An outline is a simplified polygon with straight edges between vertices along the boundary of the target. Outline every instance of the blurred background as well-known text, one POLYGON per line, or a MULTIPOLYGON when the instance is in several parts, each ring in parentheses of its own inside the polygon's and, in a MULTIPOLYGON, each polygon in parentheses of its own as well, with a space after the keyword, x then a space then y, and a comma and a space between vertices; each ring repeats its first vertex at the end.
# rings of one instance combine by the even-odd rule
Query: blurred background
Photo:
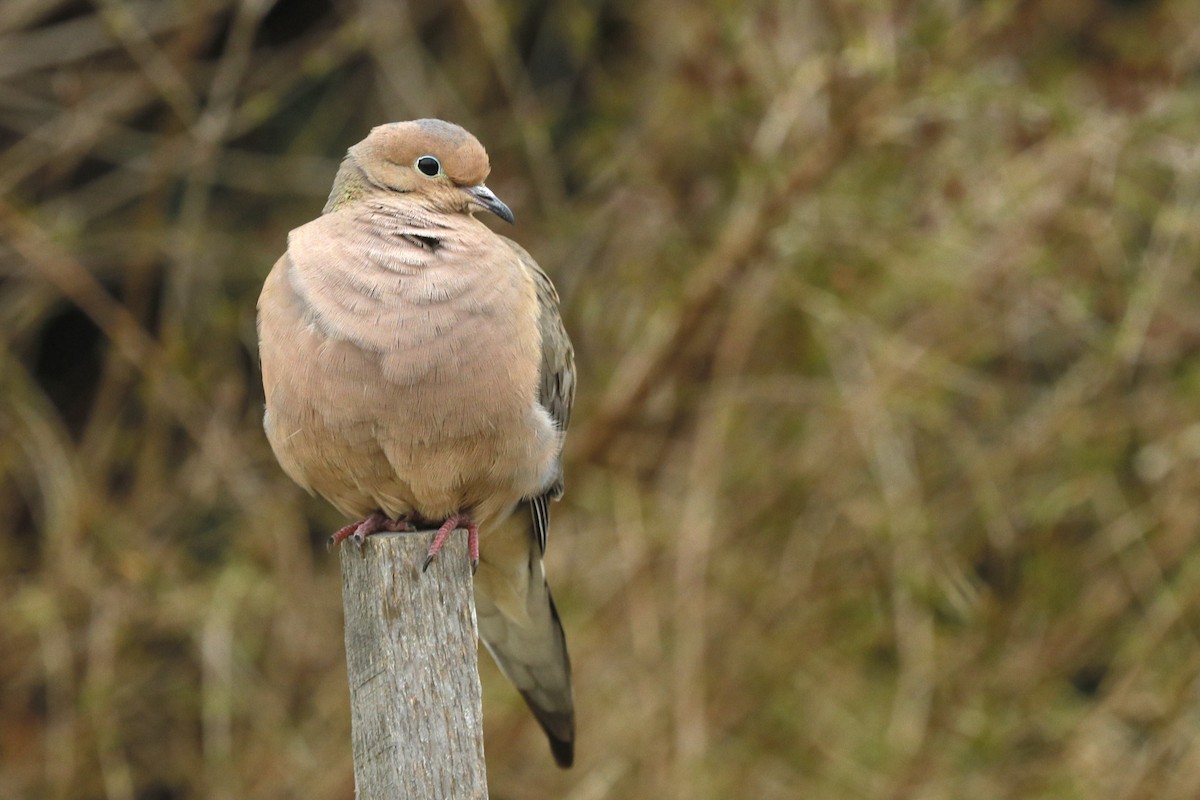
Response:
POLYGON ((338 566, 323 541, 345 519, 294 487, 276 466, 262 433, 254 322, 256 296, 290 229, 319 214, 343 151, 380 122, 437 115, 473 130, 492 154, 491 186, 517 213, 514 235, 556 279, 578 355, 580 388, 547 562, 575 662, 579 733, 577 767, 560 773, 518 695, 483 656, 487 763, 493 798, 1194 798, 1200 795, 1200 162, 1200 7, 1190 0, 546 1, 222 0, 3 0, 0 4, 0 797, 17 799, 352 798, 353 787, 338 566))

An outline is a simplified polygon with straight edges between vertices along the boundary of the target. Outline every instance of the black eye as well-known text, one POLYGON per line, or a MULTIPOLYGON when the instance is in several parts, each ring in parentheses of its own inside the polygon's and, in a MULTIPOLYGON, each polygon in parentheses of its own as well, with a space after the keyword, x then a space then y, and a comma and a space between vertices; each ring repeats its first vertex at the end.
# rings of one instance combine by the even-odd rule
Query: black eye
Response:
POLYGON ((433 177, 439 174, 441 170, 441 165, 437 158, 429 155, 425 155, 417 159, 416 164, 417 169, 426 176, 433 177))

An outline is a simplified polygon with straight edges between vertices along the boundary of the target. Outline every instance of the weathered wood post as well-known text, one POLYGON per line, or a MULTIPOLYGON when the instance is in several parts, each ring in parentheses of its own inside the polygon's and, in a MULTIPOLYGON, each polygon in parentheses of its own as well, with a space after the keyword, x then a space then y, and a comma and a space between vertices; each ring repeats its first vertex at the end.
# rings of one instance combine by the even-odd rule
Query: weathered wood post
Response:
POLYGON ((356 794, 358 800, 449 800, 487 798, 483 744, 481 691, 477 659, 477 627, 465 531, 455 531, 426 573, 420 571, 432 533, 379 534, 368 537, 361 551, 349 540, 341 546, 346 651, 352 710, 352 731, 356 794))

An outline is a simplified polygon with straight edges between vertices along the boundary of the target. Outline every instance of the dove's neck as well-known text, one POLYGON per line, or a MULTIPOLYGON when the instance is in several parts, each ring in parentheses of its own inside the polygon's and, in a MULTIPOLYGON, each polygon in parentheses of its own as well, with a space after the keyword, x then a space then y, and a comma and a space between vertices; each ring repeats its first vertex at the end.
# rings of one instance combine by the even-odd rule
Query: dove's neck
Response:
POLYGON ((327 214, 337 210, 375 190, 374 186, 352 156, 348 154, 343 160, 335 179, 331 192, 321 214, 327 214))

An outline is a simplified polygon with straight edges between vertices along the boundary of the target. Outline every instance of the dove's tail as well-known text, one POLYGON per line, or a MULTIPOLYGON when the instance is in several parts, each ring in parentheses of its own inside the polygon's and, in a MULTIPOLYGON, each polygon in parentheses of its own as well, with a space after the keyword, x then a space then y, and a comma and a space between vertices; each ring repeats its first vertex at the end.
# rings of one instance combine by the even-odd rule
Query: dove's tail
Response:
POLYGON ((511 517, 485 533, 480 568, 476 578, 476 606, 480 637, 503 673, 519 690, 548 737, 552 753, 558 765, 565 768, 571 766, 574 756, 575 723, 569 659, 563 631, 544 573, 541 551, 533 531, 529 503, 521 503, 511 517))

